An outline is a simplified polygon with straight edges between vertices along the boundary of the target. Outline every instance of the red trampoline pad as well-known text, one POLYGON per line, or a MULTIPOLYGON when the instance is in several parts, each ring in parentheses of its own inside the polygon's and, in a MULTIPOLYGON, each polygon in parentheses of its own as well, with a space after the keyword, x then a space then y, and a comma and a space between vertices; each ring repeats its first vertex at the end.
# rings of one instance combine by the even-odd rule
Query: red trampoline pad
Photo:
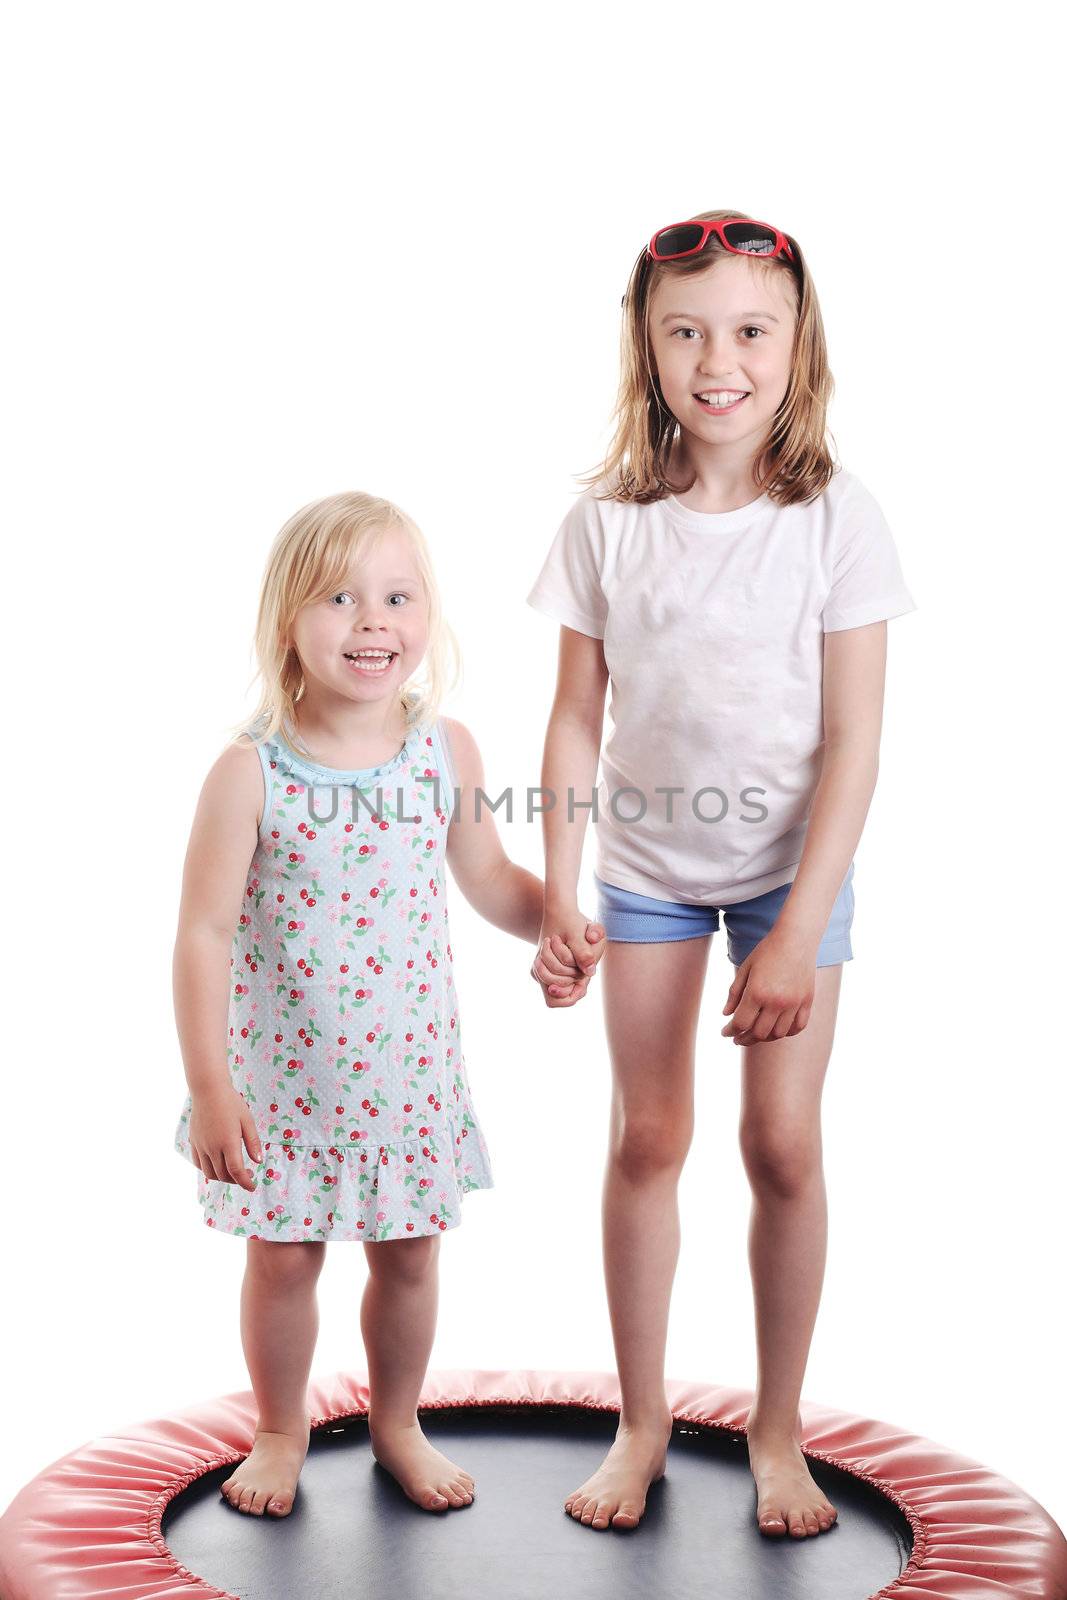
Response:
MULTIPOLYGON (((251 1391, 243 1391, 91 1441, 48 1466, 21 1490, 0 1519, 0 1594, 8 1600, 230 1600, 228 1593, 186 1569, 169 1550, 160 1529, 167 1505, 198 1479, 249 1454, 257 1412, 251 1391)), ((810 1403, 801 1403, 804 1454, 856 1478, 892 1503, 909 1525, 914 1546, 904 1571, 875 1595, 914 1600, 1067 1600, 1067 1541, 1050 1515, 1019 1487, 971 1458, 885 1423, 810 1403)), ((420 1411, 505 1407, 580 1408, 588 1413, 619 1412, 618 1378, 605 1373, 446 1371, 428 1374, 419 1403, 420 1411)), ((753 1391, 672 1380, 666 1390, 676 1423, 743 1435, 753 1391)), ((369 1392, 365 1375, 341 1373, 309 1384, 308 1397, 316 1428, 368 1414, 369 1392)), ((559 1596, 559 1570, 545 1569, 545 1593, 559 1596)), ((614 1535, 629 1541, 627 1551, 640 1551, 641 1527, 614 1535)), ((461 1547, 465 1512, 449 1512, 461 1547)), ((597 1548, 614 1534, 579 1530, 597 1548)), ((752 1522, 752 1541, 768 1543, 752 1522)), ((777 1545, 810 1543, 784 1538, 777 1545)), ((221 1505, 222 1515, 242 1516, 221 1505)))

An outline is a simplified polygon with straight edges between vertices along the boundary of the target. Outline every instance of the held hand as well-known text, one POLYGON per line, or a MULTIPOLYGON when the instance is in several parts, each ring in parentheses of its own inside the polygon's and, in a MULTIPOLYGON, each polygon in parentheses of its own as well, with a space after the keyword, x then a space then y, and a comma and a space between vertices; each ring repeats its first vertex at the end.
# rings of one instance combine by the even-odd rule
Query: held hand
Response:
POLYGON ((722 1034, 733 1039, 738 1046, 795 1036, 808 1024, 814 997, 817 944, 772 929, 738 968, 723 1010, 724 1014, 735 1013, 733 1020, 722 1029, 722 1034))
POLYGON ((195 1163, 208 1180, 235 1183, 249 1191, 255 1190, 254 1174, 243 1164, 242 1139, 251 1159, 257 1163, 264 1159, 253 1115, 243 1096, 232 1085, 224 1084, 217 1089, 203 1090, 193 1096, 189 1127, 189 1141, 195 1163))
POLYGON ((542 926, 538 950, 531 968, 531 976, 540 984, 546 1004, 553 1008, 567 1007, 583 998, 606 945, 604 927, 598 923, 587 921, 576 907, 573 914, 547 919, 542 926))

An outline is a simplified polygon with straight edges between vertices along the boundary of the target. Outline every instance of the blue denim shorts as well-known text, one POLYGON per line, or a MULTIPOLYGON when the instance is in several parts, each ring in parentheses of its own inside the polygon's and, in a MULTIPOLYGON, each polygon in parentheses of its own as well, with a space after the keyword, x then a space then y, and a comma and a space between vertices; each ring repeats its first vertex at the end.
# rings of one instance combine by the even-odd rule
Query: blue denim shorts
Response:
MULTIPOLYGON (((607 940, 619 942, 660 942, 677 941, 715 933, 720 928, 718 907, 680 903, 644 896, 606 883, 594 873, 598 899, 597 919, 604 927, 607 940)), ((721 908, 726 926, 728 958, 736 966, 741 964, 774 925, 792 885, 787 883, 762 894, 721 908)), ((853 869, 852 862, 832 908, 827 927, 817 950, 816 967, 829 966, 853 959, 850 931, 854 912, 853 869)))

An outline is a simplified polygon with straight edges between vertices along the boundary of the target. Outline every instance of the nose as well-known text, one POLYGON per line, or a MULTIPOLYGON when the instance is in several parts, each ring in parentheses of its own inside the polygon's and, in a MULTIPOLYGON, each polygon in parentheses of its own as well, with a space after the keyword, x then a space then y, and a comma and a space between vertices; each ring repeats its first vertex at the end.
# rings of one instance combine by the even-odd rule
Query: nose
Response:
POLYGON ((358 620, 355 625, 359 631, 383 631, 390 626, 390 622, 385 615, 386 608, 382 602, 364 598, 359 607, 358 620))
POLYGON ((729 348, 728 339, 724 336, 721 340, 713 337, 706 343, 698 363, 698 370, 710 377, 720 377, 729 376, 734 370, 734 352, 729 348))

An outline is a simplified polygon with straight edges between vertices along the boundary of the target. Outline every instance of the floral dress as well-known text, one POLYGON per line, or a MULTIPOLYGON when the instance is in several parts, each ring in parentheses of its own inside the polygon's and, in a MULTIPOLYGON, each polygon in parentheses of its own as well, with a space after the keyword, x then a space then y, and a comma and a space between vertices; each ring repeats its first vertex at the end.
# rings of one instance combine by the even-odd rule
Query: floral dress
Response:
MULTIPOLYGON (((242 1162, 254 1172, 254 1190, 196 1173, 205 1224, 229 1233, 278 1241, 333 1240, 382 1241, 441 1232, 459 1225, 462 1194, 493 1185, 490 1161, 467 1085, 449 939, 444 856, 455 786, 443 727, 415 724, 398 756, 376 768, 346 771, 320 766, 299 755, 279 736, 258 746, 264 777, 264 809, 232 947, 227 1048, 229 1076, 253 1113, 264 1155, 257 1165, 242 1147, 242 1162)), ((175 1135, 175 1149, 192 1163, 188 1134, 192 1097, 187 1094, 175 1135)))

